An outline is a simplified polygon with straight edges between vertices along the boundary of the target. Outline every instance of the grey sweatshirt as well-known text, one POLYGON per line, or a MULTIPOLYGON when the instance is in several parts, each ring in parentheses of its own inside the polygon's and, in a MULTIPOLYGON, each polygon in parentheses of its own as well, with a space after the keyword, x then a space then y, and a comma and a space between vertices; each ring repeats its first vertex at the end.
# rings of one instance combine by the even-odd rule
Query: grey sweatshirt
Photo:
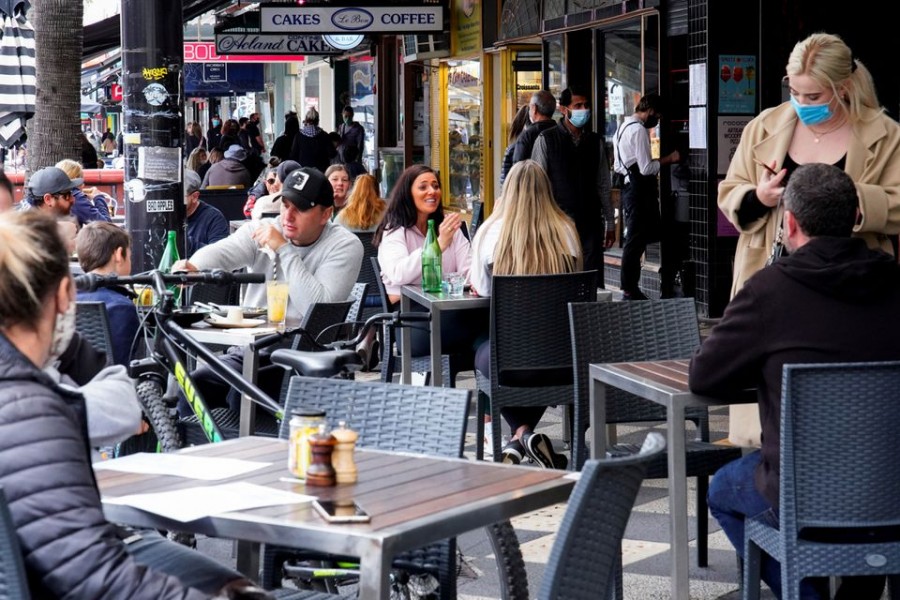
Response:
MULTIPOLYGON (((250 235, 264 223, 273 222, 270 218, 260 221, 251 221, 226 238, 198 250, 188 261, 201 270, 218 268, 232 270, 246 267, 250 273, 264 273, 268 281, 272 279, 274 261, 269 254, 276 254, 279 267, 278 278, 288 282, 290 287, 287 318, 300 320, 311 305, 318 302, 337 302, 347 300, 359 274, 363 255, 363 245, 354 234, 342 227, 328 222, 316 243, 303 247, 286 243, 274 253, 267 249, 262 249, 250 235)), ((266 286, 262 284, 247 285, 243 303, 248 306, 266 306, 266 286)), ((277 229, 282 232, 280 215, 274 222, 277 229)))

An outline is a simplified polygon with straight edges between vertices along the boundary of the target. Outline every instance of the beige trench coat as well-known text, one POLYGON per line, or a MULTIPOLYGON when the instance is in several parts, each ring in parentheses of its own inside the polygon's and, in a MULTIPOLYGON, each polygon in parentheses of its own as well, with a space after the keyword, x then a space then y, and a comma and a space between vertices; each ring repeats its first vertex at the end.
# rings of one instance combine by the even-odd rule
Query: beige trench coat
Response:
MULTIPOLYGON (((740 233, 734 260, 733 297, 749 277, 765 266, 781 220, 781 210, 777 215, 774 208, 757 220, 742 226, 738 222, 737 213, 745 195, 755 188, 764 170, 756 161, 771 164, 772 160, 777 160, 776 171, 781 169, 790 144, 797 117, 790 103, 784 103, 762 113, 748 124, 744 131, 725 178, 718 187, 718 206, 740 233)), ((845 162, 845 170, 856 183, 862 218, 854 229, 854 235, 865 239, 869 247, 893 252, 887 236, 900 233, 900 125, 882 111, 868 110, 854 127, 845 162)), ((744 446, 759 446, 759 417, 756 405, 737 405, 730 408, 729 441, 744 446)))

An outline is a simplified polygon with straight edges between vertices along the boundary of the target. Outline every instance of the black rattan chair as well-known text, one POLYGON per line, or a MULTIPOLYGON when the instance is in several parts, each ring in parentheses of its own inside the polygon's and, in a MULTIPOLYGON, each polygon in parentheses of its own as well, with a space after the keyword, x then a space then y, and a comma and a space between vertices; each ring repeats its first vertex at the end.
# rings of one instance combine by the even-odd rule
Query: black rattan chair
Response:
POLYGON ((550 554, 538 597, 542 600, 590 600, 622 597, 621 564, 621 542, 648 464, 663 456, 665 440, 659 433, 650 433, 638 453, 633 456, 587 461, 571 496, 550 554))
MULTIPOLYGON (((477 421, 476 458, 483 459, 483 441, 484 415, 489 401, 492 420, 494 461, 501 461, 501 409, 507 407, 573 405, 572 353, 567 306, 571 302, 595 301, 597 296, 597 271, 561 274, 493 277, 490 314, 491 373, 487 374, 476 371, 477 388, 479 396, 477 421)), ((570 432, 573 450, 583 452, 585 430, 570 432)))
MULTIPOLYGON (((569 306, 572 341, 572 354, 575 376, 575 431, 586 431, 589 417, 590 364, 599 363, 686 358, 700 345, 699 326, 695 302, 690 298, 654 301, 578 303, 569 306)), ((707 408, 691 408, 686 410, 686 419, 696 423, 697 437, 687 443, 687 477, 697 477, 697 566, 707 567, 708 545, 708 511, 706 498, 709 477, 722 466, 741 457, 741 448, 709 443, 709 419, 707 408)), ((665 407, 611 387, 607 392, 607 423, 666 422, 665 407)), ((662 456, 650 464, 646 475, 647 479, 666 478, 668 474, 666 457, 662 456)), ((618 444, 609 449, 615 455, 630 454, 638 451, 634 444, 618 444)), ((579 446, 572 453, 577 469, 587 458, 586 446, 579 446)))
MULTIPOLYGON (((382 334, 383 341, 381 349, 382 353, 381 360, 381 382, 391 382, 395 373, 402 368, 402 360, 397 347, 397 333, 396 329, 385 323, 382 334)), ((383 281, 381 277, 381 269, 376 256, 370 258, 370 263, 372 267, 372 272, 376 274, 376 284, 381 300, 383 312, 392 312, 383 281)), ((451 363, 449 355, 442 355, 442 379, 445 387, 455 387, 455 372, 451 378, 451 363)), ((430 373, 430 356, 412 357, 411 371, 430 373)))
MULTIPOLYGON (((900 362, 785 365, 783 369, 781 411, 779 521, 776 525, 754 517, 746 519, 743 591, 745 599, 759 599, 761 551, 780 562, 783 599, 798 599, 801 579, 814 576, 900 575, 900 502, 900 471, 893 439, 900 426, 900 414, 894 401, 900 388, 900 362)), ((896 578, 891 576, 891 598, 896 598, 896 578)))
POLYGON ((368 317, 376 313, 381 310, 377 279, 380 280, 380 273, 376 273, 371 267, 371 260, 373 257, 377 258, 377 249, 372 245, 373 231, 357 231, 352 231, 358 238, 363 245, 364 252, 363 259, 357 281, 357 283, 363 283, 368 284, 367 293, 372 302, 376 302, 377 306, 372 306, 363 309, 363 316, 368 317))
POLYGON ((16 532, 2 487, 0 487, 0 599, 19 600, 29 600, 30 594, 23 559, 16 532))
MULTIPOLYGON (((469 390, 404 385, 294 376, 291 380, 284 411, 289 415, 292 409, 301 406, 325 411, 328 426, 334 429, 342 420, 359 433, 359 446, 384 450, 412 452, 437 456, 462 457, 470 397, 469 390)), ((395 567, 430 572, 440 580, 442 599, 456 598, 456 543, 454 538, 399 557, 394 561, 395 567)), ((261 584, 268 589, 280 584, 281 564, 298 553, 294 549, 268 546, 263 546, 261 563, 262 567, 261 584)), ((279 437, 288 438, 289 424, 283 421, 279 437)))
POLYGON ((111 328, 105 303, 98 301, 76 301, 76 330, 96 349, 106 353, 106 367, 114 364, 114 358, 112 346, 111 328))

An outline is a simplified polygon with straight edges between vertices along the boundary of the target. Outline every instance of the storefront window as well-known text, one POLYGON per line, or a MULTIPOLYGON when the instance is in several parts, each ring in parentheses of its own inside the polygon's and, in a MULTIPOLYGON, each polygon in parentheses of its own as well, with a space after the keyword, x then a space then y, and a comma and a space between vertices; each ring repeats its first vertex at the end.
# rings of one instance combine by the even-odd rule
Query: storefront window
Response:
POLYGON ((512 64, 515 75, 516 97, 516 109, 529 103, 533 94, 543 88, 541 76, 541 55, 539 50, 535 51, 516 51, 512 64))
POLYGON ((565 78, 564 40, 562 35, 545 38, 545 44, 547 89, 558 100, 564 88, 563 82, 565 78))
POLYGON ((354 111, 354 120, 360 123, 365 130, 364 147, 364 156, 359 158, 371 173, 375 169, 375 105, 373 89, 374 79, 374 60, 369 56, 351 59, 350 68, 350 105, 354 111))
POLYGON ((453 61, 448 71, 449 129, 448 147, 449 151, 450 183, 449 206, 461 210, 471 210, 474 201, 481 201, 482 139, 481 108, 482 102, 481 66, 479 61, 453 61))

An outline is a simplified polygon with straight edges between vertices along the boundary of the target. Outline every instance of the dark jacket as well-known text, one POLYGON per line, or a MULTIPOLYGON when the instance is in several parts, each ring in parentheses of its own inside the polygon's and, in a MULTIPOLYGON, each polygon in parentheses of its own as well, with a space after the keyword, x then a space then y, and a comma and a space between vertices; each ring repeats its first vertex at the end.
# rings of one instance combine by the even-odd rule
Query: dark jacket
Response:
POLYGON ((778 506, 780 463, 779 453, 782 368, 783 364, 895 360, 900 359, 900 266, 891 255, 868 249, 862 238, 814 238, 790 255, 763 269, 749 279, 728 306, 721 321, 696 353, 691 363, 689 381, 692 391, 725 399, 740 389, 759 388, 759 406, 762 431, 762 460, 756 475, 756 487, 773 506, 778 506))
POLYGON ((327 133, 320 128, 316 128, 314 135, 309 135, 309 128, 305 128, 295 135, 290 158, 304 167, 313 167, 324 173, 337 153, 327 133))
POLYGON ((95 199, 91 199, 80 188, 73 188, 72 192, 73 196, 73 202, 71 210, 71 214, 77 218, 79 227, 83 226, 89 222, 96 221, 112 221, 109 213, 109 209, 105 201, 105 196, 100 195, 95 199))
POLYGON ((545 141, 548 161, 547 173, 550 180, 554 198, 559 206, 575 223, 582 238, 593 229, 603 229, 603 211, 598 189, 598 169, 605 158, 600 147, 604 140, 593 131, 582 131, 577 147, 564 122, 560 121, 554 128, 545 128, 539 135, 545 141))
POLYGON ((212 165, 206 173, 202 181, 201 188, 205 188, 209 186, 222 186, 241 185, 245 187, 249 187, 253 181, 250 173, 242 163, 233 159, 223 159, 212 165))
POLYGON ((80 394, 59 387, 14 347, 4 335, 0 334, 0 482, 8 501, 24 559, 32 598, 127 598, 131 600, 167 598, 206 598, 200 592, 183 587, 177 579, 139 565, 130 557, 118 534, 118 528, 105 520, 90 460, 84 400, 80 394))
POLYGON ((529 124, 522 132, 517 139, 515 145, 512 157, 512 163, 510 167, 521 160, 530 159, 535 141, 542 132, 556 125, 556 122, 552 119, 548 119, 529 124))
POLYGON ((187 218, 188 257, 204 246, 228 237, 230 231, 230 225, 224 215, 219 209, 200 200, 196 211, 187 218))
POLYGON ((139 320, 136 307, 133 302, 134 294, 122 287, 116 286, 114 287, 100 288, 91 292, 78 292, 77 297, 78 301, 96 301, 103 302, 106 307, 109 321, 114 362, 127 367, 131 359, 131 351, 139 326, 139 320))

